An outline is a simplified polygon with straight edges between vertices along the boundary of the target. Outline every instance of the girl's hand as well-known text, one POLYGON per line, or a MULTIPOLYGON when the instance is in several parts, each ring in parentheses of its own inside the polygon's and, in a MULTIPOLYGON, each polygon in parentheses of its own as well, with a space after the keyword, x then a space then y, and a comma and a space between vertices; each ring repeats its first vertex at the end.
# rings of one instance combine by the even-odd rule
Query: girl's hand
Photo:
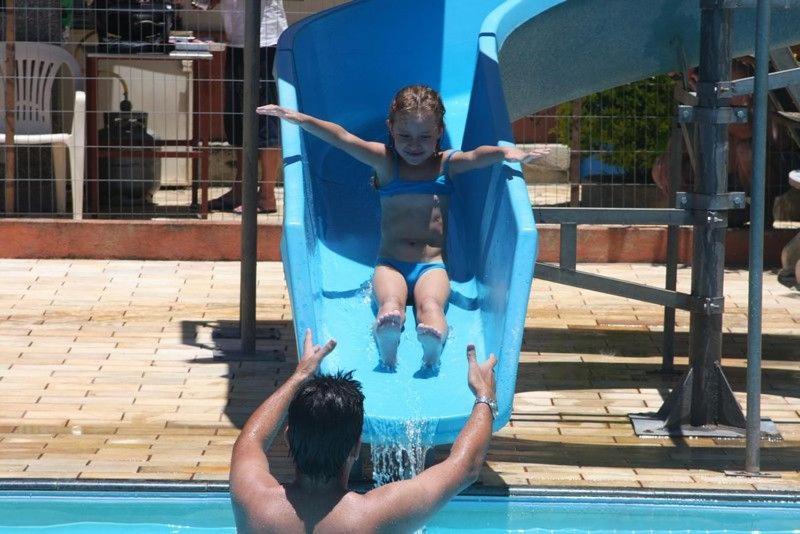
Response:
POLYGON ((293 124, 299 124, 301 115, 299 112, 281 107, 280 106, 272 104, 261 106, 256 108, 256 114, 274 116, 287 121, 293 124))
POLYGON ((530 151, 524 151, 514 147, 503 147, 504 153, 504 160, 510 162, 529 163, 550 153, 550 148, 537 148, 530 151))
POLYGON ((293 374, 304 382, 312 378, 316 373, 323 358, 331 352, 336 346, 336 340, 330 339, 322 346, 313 344, 311 329, 307 329, 304 341, 303 354, 293 374))

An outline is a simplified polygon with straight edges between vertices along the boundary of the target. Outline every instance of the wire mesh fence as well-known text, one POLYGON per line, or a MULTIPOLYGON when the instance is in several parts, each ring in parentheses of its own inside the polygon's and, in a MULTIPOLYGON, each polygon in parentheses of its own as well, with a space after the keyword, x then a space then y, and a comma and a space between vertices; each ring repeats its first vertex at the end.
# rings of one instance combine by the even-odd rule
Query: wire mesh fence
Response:
POLYGON ((524 119, 517 124, 514 136, 527 143, 549 143, 558 155, 555 161, 546 161, 539 165, 529 167, 526 174, 532 190, 534 202, 540 205, 561 205, 603 207, 655 207, 665 203, 650 175, 654 160, 665 151, 674 109, 671 80, 665 76, 613 89, 545 110, 535 116, 524 119))
MULTIPOLYGON (((0 97, 3 155, 0 173, 4 217, 54 217, 143 218, 180 217, 235 220, 241 197, 241 135, 244 26, 245 0, 176 1, 148 0, 28 0, 24 2, 0 0, 3 82, 0 97), (60 60, 58 51, 67 51, 75 65, 60 60), (24 59, 28 51, 39 59, 24 59), (26 121, 32 110, 36 120, 26 121)), ((261 102, 276 101, 273 73, 274 44, 286 26, 318 11, 340 4, 345 0, 261 1, 261 102)), ((277 122, 260 124, 260 220, 279 222, 282 195, 277 122)))
MULTIPOLYGON (((514 133, 518 142, 549 145, 555 157, 527 167, 525 174, 534 204, 559 206, 633 208, 667 207, 674 192, 669 190, 667 166, 670 134, 676 108, 675 87, 684 83, 680 76, 659 76, 598 93, 548 109, 517 122, 514 133)), ((789 172, 800 165, 800 144, 796 135, 797 126, 781 120, 777 110, 796 107, 787 94, 776 90, 771 96, 771 120, 767 151, 767 222, 775 221, 777 226, 797 226, 800 219, 800 192, 790 187, 787 178, 789 172)), ((730 126, 729 190, 750 192, 751 124, 730 126)), ((688 150, 685 146, 678 190, 691 192, 695 173, 688 150)), ((731 213, 730 226, 746 226, 748 217, 746 210, 731 213)), ((690 141, 694 134, 689 127, 686 136, 690 141)), ((750 105, 749 101, 734 105, 750 105)))
MULTIPOLYGON (((27 0, 23 2, 0 0, 5 5, 0 18, 0 66, 4 74, 0 97, 3 154, 0 171, 3 217, 188 218, 236 220, 240 202, 244 0, 27 0)), ((675 107, 673 88, 678 81, 663 75, 569 102, 515 122, 514 135, 519 145, 549 144, 552 152, 546 160, 525 169, 533 204, 614 207, 662 207, 670 197, 658 177, 659 163, 665 154, 675 107)), ((285 26, 345 0, 262 0, 260 103, 275 102, 274 45, 285 26)), ((800 220, 800 199, 792 198, 785 178, 791 169, 800 167, 798 143, 789 126, 773 121, 769 147, 768 201, 777 203, 777 219, 800 220)), ((263 120, 259 125, 260 166, 259 221, 280 223, 283 196, 277 121, 263 120)), ((731 165, 731 189, 748 187, 747 176, 737 176, 740 160, 731 165)), ((774 106, 793 107, 784 96, 776 95, 774 106)), ((685 166, 683 187, 691 187, 691 167, 685 166)))

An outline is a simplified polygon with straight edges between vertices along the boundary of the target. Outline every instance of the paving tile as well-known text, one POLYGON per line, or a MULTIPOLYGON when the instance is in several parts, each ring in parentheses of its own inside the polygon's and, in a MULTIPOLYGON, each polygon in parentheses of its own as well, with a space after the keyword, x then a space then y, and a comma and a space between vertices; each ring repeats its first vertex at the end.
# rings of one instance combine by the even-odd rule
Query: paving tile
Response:
MULTIPOLYGON (((216 322, 238 319, 238 263, 51 260, 0 260, 4 281, 0 301, 10 303, 0 325, 0 477, 141 478, 184 480, 225 480, 231 448, 239 430, 230 420, 230 402, 236 402, 239 421, 287 376, 295 356, 287 291, 279 262, 258 265, 260 320, 278 322, 287 340, 261 343, 266 350, 288 351, 287 362, 241 362, 236 366, 206 362, 215 343, 210 334, 216 322)), ((795 453, 800 445, 800 384, 793 373, 800 373, 800 304, 768 274, 764 280, 764 392, 761 413, 777 421, 785 441, 762 447, 763 467, 781 474, 781 479, 735 480, 721 474, 721 469, 740 466, 743 445, 718 440, 647 440, 634 437, 627 413, 659 408, 673 382, 645 373, 660 366, 662 310, 656 306, 534 279, 511 423, 494 437, 481 477, 484 484, 604 487, 771 489, 800 490, 800 477, 795 453)), ((743 403, 747 278, 744 271, 726 271, 726 307, 723 363, 739 399, 743 403)), ((664 267, 614 264, 580 266, 583 270, 653 284, 663 283, 664 267)), ((686 367, 688 347, 688 314, 679 311, 676 365, 686 367)), ((286 481, 291 477, 292 469, 282 444, 269 451, 274 471, 286 481)), ((689 290, 690 269, 679 269, 679 288, 689 290)))

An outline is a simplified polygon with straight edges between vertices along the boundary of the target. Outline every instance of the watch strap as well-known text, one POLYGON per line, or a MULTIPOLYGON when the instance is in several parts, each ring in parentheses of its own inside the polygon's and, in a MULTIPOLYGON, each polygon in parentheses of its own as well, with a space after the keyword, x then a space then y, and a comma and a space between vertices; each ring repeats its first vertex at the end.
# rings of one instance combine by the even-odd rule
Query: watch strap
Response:
POLYGON ((498 412, 498 406, 496 400, 486 396, 476 396, 474 405, 479 403, 486 404, 490 409, 493 419, 496 419, 498 412))

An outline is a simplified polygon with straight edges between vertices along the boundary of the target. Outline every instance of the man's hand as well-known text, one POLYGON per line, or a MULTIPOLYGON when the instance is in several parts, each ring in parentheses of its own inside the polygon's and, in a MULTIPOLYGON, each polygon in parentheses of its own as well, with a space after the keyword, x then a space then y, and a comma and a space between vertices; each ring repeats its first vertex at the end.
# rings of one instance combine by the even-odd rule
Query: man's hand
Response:
POLYGON ((528 151, 524 151, 514 147, 503 147, 505 161, 510 162, 529 163, 537 159, 539 159, 550 153, 550 148, 538 148, 528 151))
POLYGON ((261 106, 256 108, 257 114, 272 116, 274 116, 287 121, 293 124, 299 124, 301 121, 302 114, 296 111, 272 104, 261 106))
POLYGON ((475 346, 471 344, 467 346, 468 372, 468 379, 469 387, 476 396, 483 396, 492 399, 496 398, 494 367, 497 361, 495 355, 491 353, 487 360, 479 364, 476 359, 476 355, 475 346))
POLYGON ((313 344, 311 330, 307 328, 304 343, 303 353, 295 370, 294 375, 304 381, 309 380, 316 373, 323 358, 335 348, 337 343, 334 339, 330 339, 322 346, 313 344))

